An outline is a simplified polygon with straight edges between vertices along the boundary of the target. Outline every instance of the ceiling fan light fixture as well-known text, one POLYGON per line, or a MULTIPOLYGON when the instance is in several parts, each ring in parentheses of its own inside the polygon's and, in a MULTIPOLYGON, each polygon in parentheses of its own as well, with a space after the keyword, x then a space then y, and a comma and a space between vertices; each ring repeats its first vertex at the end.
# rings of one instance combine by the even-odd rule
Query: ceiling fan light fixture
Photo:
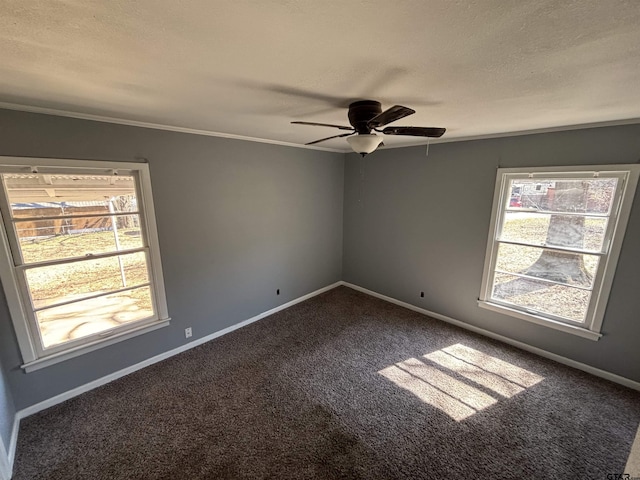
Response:
POLYGON ((364 156, 375 151, 382 142, 383 138, 374 134, 360 134, 348 137, 347 140, 354 152, 358 153, 364 156))

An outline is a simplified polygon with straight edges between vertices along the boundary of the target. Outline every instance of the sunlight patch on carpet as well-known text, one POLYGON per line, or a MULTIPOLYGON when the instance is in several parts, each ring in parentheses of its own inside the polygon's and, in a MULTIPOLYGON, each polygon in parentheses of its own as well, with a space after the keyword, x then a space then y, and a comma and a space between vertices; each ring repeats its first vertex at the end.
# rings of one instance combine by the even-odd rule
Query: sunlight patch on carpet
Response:
POLYGON ((423 356, 422 359, 411 358, 397 363, 377 372, 401 388, 410 392, 426 403, 442 411, 458 422, 463 420, 503 399, 509 398, 542 381, 543 377, 487 354, 461 344, 457 344, 423 356))

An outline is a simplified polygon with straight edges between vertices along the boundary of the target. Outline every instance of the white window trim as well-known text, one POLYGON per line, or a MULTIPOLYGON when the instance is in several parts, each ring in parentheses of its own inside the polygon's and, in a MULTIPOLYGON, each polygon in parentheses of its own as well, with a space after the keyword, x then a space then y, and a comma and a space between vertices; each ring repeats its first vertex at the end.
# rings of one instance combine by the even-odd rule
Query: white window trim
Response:
POLYGON ((602 336, 601 331, 605 312, 634 198, 640 174, 640 164, 619 164, 615 165, 514 168, 499 168, 497 172, 492 211, 480 295, 478 302, 479 306, 490 310, 592 340, 597 340, 602 336), (613 211, 616 207, 614 200, 610 225, 606 228, 612 228, 608 253, 602 255, 591 294, 597 299, 591 301, 584 325, 547 317, 535 312, 530 312, 502 304, 491 299, 493 277, 495 268, 497 248, 497 238, 502 226, 505 200, 507 194, 509 174, 541 176, 547 174, 557 176, 564 173, 569 177, 581 174, 592 176, 601 173, 605 175, 622 174, 623 184, 616 190, 619 200, 617 213, 613 211))
POLYGON ((147 163, 100 161, 20 157, 0 157, 0 165, 6 170, 13 167, 18 171, 32 171, 33 167, 37 168, 39 173, 85 173, 89 170, 98 175, 129 174, 136 174, 139 180, 138 209, 141 214, 141 225, 144 229, 149 249, 149 268, 151 279, 153 300, 158 314, 148 319, 119 327, 90 336, 83 344, 72 346, 64 350, 40 355, 30 328, 26 310, 29 300, 24 303, 13 263, 13 258, 8 235, 3 221, 0 220, 0 275, 23 361, 22 367, 27 373, 157 329, 168 325, 170 321, 167 307, 152 191, 149 167, 147 163))

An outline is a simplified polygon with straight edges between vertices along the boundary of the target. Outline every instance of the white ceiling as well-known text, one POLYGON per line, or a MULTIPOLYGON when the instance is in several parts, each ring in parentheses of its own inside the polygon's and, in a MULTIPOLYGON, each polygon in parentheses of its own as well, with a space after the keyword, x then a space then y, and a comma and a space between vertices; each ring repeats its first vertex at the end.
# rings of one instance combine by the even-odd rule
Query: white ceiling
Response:
MULTIPOLYGON (((338 0, 140 0, 136 1, 114 0, 0 0, 0 106, 104 117, 300 144, 342 132, 328 128, 290 125, 295 120, 348 124, 345 109, 353 99, 374 99, 383 102, 383 109, 397 103, 414 108, 418 113, 396 123, 403 125, 448 127, 444 140, 603 122, 640 122, 640 2, 636 0, 404 0, 392 1, 338 0)), ((385 137, 388 146, 425 142, 411 137, 385 137)), ((342 150, 349 149, 344 138, 319 145, 342 150)))

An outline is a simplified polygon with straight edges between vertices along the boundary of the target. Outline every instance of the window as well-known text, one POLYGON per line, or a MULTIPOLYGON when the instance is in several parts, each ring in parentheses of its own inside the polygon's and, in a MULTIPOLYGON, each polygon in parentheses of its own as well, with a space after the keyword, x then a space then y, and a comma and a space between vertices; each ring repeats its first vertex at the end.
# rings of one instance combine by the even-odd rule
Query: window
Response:
POLYGON ((640 170, 639 165, 614 165, 593 167, 563 167, 524 169, 498 169, 490 232, 479 305, 516 317, 596 340, 600 337, 602 321, 640 170))
POLYGON ((165 298, 148 166, 142 163, 103 162, 0 157, 0 211, 2 215, 2 253, 0 257, 0 273, 24 361, 23 368, 30 371, 163 326, 169 322, 165 298))

